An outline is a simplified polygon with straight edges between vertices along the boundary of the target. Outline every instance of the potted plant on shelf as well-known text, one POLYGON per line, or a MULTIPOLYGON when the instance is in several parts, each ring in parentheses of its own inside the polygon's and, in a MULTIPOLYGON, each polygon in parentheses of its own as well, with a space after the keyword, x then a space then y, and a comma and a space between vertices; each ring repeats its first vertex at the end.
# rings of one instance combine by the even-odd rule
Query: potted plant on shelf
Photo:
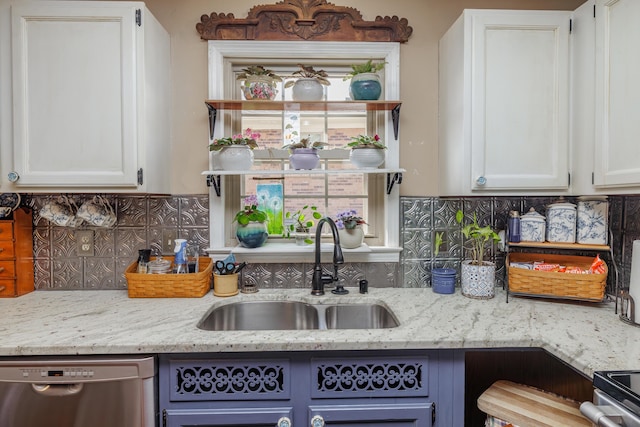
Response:
POLYGON ((358 215, 356 210, 348 210, 337 214, 335 221, 339 234, 341 247, 347 249, 352 249, 360 247, 364 241, 364 231, 362 226, 368 223, 360 216, 358 215))
POLYGON ((258 199, 256 195, 251 195, 244 198, 244 207, 236 213, 233 221, 237 223, 236 232, 236 237, 240 245, 247 248, 256 248, 262 246, 268 240, 267 221, 267 213, 258 208, 258 199))
POLYGON ((282 149, 288 149, 290 153, 289 159, 291 168, 298 170, 311 170, 318 167, 320 160, 318 149, 321 149, 329 144, 319 141, 311 141, 309 137, 300 139, 301 141, 290 144, 284 145, 282 149))
POLYGON ((305 205, 300 209, 294 212, 287 212, 284 217, 291 222, 285 228, 285 237, 289 238, 294 237, 297 245, 312 244, 313 242, 310 236, 310 230, 315 224, 314 220, 318 220, 322 218, 322 215, 317 210, 316 206, 305 205), (310 211, 310 216, 304 212, 308 210, 310 211))
POLYGON ((384 68, 385 62, 374 63, 371 59, 364 63, 351 65, 352 71, 345 76, 344 80, 351 79, 350 88, 350 95, 353 100, 378 100, 382 92, 382 88, 379 75, 376 73, 384 68))
MULTIPOLYGON (((441 294, 453 294, 455 290, 457 271, 452 268, 446 268, 434 267, 431 271, 431 283, 433 292, 441 294)), ((434 240, 434 257, 438 256, 440 248, 443 242, 443 232, 436 232, 434 240)))
POLYGON ((331 82, 327 79, 328 75, 324 70, 317 71, 311 66, 306 66, 302 64, 298 64, 300 69, 292 73, 292 77, 296 80, 290 80, 285 83, 284 87, 287 88, 292 87, 292 99, 295 101, 321 101, 324 95, 324 90, 323 86, 329 86, 331 82))
POLYGON ((500 241, 500 237, 489 225, 481 227, 478 223, 476 214, 474 213, 472 222, 464 224, 464 213, 459 209, 456 214, 456 222, 462 226, 462 233, 467 240, 464 247, 470 251, 472 259, 463 261, 461 265, 461 286, 463 295, 469 297, 481 299, 488 299, 495 297, 495 263, 484 260, 484 254, 487 246, 493 242, 497 243, 500 241))
POLYGON ((258 147, 257 140, 261 135, 248 127, 243 133, 234 135, 230 137, 224 137, 213 140, 209 145, 209 150, 211 154, 211 162, 212 170, 248 170, 252 168, 254 156, 252 150, 258 147))
POLYGON ((374 169, 381 165, 385 159, 385 151, 386 147, 379 136, 376 133, 374 136, 360 135, 351 138, 351 142, 346 145, 347 148, 351 148, 350 160, 356 167, 366 169, 374 169))
POLYGON ((242 72, 237 76, 237 80, 243 81, 241 88, 246 100, 273 100, 277 93, 277 83, 282 81, 282 78, 276 74, 271 70, 267 69, 260 65, 253 65, 242 69, 242 72))

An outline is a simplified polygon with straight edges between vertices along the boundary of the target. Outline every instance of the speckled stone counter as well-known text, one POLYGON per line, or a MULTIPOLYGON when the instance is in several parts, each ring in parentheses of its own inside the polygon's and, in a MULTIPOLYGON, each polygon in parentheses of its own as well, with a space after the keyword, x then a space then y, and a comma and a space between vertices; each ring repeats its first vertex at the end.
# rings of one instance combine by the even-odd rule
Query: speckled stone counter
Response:
POLYGON ((612 304, 595 305, 512 297, 508 304, 501 290, 493 300, 474 300, 459 295, 438 295, 427 289, 371 288, 369 294, 361 295, 354 289, 346 296, 327 295, 322 297, 311 296, 309 290, 261 290, 255 294, 241 294, 228 298, 216 298, 211 292, 202 298, 188 299, 130 299, 125 291, 39 291, 14 299, 0 299, 0 356, 17 355, 125 354, 189 352, 315 351, 330 350, 475 348, 542 348, 590 377, 596 369, 640 369, 640 328, 619 321, 612 304), (213 306, 241 300, 261 300, 265 299, 298 300, 319 303, 379 302, 389 306, 400 322, 400 326, 392 329, 211 332, 198 329, 196 324, 213 306))

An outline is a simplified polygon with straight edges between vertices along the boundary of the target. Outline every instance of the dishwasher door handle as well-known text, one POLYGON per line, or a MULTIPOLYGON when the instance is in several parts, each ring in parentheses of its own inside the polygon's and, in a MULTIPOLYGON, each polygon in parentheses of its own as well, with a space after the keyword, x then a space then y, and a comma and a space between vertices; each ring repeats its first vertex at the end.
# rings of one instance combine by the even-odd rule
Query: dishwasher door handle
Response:
POLYGON ((605 413, 603 406, 597 406, 592 403, 587 401, 582 403, 580 406, 580 412, 591 421, 598 426, 603 427, 618 427, 622 426, 622 416, 614 411, 606 411, 612 413, 605 413), (619 421, 614 421, 615 419, 619 421))
POLYGON ((72 383, 70 384, 32 384, 32 389, 38 394, 45 396, 54 396, 58 397, 65 396, 71 396, 80 393, 83 388, 83 383, 72 383))

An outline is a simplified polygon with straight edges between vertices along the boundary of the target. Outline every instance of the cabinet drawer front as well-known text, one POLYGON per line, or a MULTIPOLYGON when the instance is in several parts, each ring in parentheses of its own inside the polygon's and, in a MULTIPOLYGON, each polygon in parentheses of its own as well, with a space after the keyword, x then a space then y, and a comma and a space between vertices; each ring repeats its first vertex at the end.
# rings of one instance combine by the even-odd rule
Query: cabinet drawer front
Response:
POLYGON ((14 246, 13 241, 0 241, 0 259, 13 259, 14 257, 14 246))
POLYGON ((12 241, 13 239, 13 222, 2 221, 1 223, 0 221, 0 241, 12 241))
POLYGON ((0 280, 0 297, 11 297, 15 296, 15 281, 13 280, 0 280))
POLYGON ((242 360, 171 360, 170 369, 171 401, 215 401, 225 400, 229 401, 242 400, 285 400, 290 398, 291 376, 290 364, 288 360, 270 360, 264 361, 242 360))
POLYGON ((15 263, 12 261, 1 261, 0 264, 0 279, 14 279, 15 277, 15 263))
POLYGON ((312 384, 312 398, 343 398, 366 397, 428 397, 428 359, 395 357, 393 358, 359 358, 355 360, 317 358, 312 360, 311 364, 312 384))

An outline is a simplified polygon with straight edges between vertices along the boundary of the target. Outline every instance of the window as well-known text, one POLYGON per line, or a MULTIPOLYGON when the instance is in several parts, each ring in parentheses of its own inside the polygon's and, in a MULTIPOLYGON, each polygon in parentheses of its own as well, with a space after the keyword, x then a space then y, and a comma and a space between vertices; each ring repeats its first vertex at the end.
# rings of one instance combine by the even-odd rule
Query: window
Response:
MULTIPOLYGON (((338 174, 321 175, 286 175, 285 179, 265 180, 263 176, 222 177, 224 182, 222 196, 211 195, 211 245, 213 250, 227 251, 235 244, 230 220, 239 208, 243 194, 255 194, 256 184, 267 182, 283 182, 286 213, 307 204, 315 204, 322 213, 333 216, 342 209, 354 208, 363 214, 369 223, 366 243, 376 252, 386 252, 385 248, 394 255, 380 260, 398 261, 398 189, 385 196, 385 174, 338 174)), ((327 88, 327 100, 344 99, 349 84, 341 79, 350 69, 349 64, 373 58, 386 61, 384 84, 387 99, 398 99, 399 87, 398 80, 399 48, 396 43, 275 42, 209 41, 210 99, 242 99, 235 77, 236 73, 247 64, 260 64, 275 71, 280 75, 289 75, 297 69, 296 63, 304 63, 329 72, 331 83, 327 88)), ((225 111, 219 114, 215 137, 238 132, 249 127, 261 133, 260 146, 269 150, 254 150, 256 158, 255 168, 279 169, 288 167, 288 152, 281 149, 285 139, 284 131, 287 124, 293 124, 302 137, 308 136, 329 142, 333 148, 342 148, 352 135, 380 133, 389 147, 386 164, 388 168, 398 167, 398 142, 394 137, 387 112, 321 112, 292 114, 288 112, 260 111, 225 111)), ((349 151, 344 148, 321 151, 322 168, 335 170, 353 169, 348 161, 349 151)), ((276 243, 280 238, 270 235, 270 243, 276 243)), ((280 87, 279 95, 282 101, 283 92, 280 87)), ((284 94, 291 96, 289 89, 284 94)))

